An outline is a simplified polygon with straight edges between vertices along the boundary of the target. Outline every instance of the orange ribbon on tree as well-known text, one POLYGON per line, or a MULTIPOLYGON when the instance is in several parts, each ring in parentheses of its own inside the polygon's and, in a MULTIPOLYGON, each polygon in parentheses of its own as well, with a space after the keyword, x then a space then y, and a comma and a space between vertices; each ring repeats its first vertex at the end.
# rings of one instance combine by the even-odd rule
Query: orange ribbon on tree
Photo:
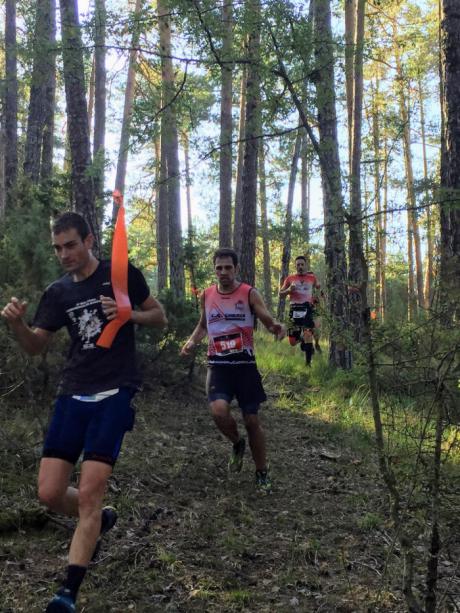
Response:
POLYGON ((116 190, 112 193, 114 202, 118 207, 117 219, 113 236, 111 264, 111 281, 117 307, 117 316, 106 325, 99 338, 96 344, 100 347, 106 348, 110 348, 116 335, 120 329, 131 317, 132 309, 128 293, 128 247, 125 220, 125 210, 123 204, 123 196, 120 191, 116 190))

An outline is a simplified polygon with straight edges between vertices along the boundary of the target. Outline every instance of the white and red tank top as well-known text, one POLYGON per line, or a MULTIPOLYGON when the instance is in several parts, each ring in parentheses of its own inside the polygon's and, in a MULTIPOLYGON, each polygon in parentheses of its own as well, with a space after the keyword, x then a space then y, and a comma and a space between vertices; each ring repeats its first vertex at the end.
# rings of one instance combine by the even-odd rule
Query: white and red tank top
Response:
POLYGON ((281 289, 286 289, 291 283, 295 283, 296 289, 289 294, 291 304, 303 304, 307 302, 312 303, 313 301, 313 290, 320 287, 316 275, 310 271, 302 275, 297 274, 289 275, 285 280, 281 289))
POLYGON ((255 362, 253 342, 254 316, 249 301, 249 297, 252 287, 242 282, 236 289, 229 293, 223 293, 219 291, 217 285, 209 286, 204 292, 205 311, 208 335, 208 364, 238 364, 255 362))

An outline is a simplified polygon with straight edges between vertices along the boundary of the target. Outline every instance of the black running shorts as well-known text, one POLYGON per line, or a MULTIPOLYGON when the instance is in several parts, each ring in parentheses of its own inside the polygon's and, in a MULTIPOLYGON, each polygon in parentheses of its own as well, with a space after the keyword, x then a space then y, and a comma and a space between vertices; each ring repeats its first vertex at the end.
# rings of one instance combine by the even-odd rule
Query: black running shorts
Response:
POLYGON ((260 374, 255 363, 249 364, 225 365, 208 365, 206 388, 209 402, 221 399, 229 403, 236 397, 241 410, 245 414, 257 414, 260 403, 264 402, 267 398, 263 388, 260 374))

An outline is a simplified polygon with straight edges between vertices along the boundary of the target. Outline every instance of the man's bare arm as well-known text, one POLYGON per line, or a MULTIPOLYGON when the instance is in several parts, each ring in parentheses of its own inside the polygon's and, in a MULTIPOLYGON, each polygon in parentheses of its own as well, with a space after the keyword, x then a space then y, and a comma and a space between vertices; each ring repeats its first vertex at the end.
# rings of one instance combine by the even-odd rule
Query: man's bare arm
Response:
POLYGON ((207 334, 207 328, 205 308, 204 295, 202 295, 200 300, 201 304, 201 313, 200 318, 192 334, 188 340, 184 345, 181 350, 180 354, 183 356, 191 355, 196 347, 207 334))
POLYGON ((285 326, 273 318, 269 312, 260 294, 254 289, 250 292, 249 302, 254 312, 269 332, 273 332, 278 340, 282 340, 286 335, 286 330, 285 326))
POLYGON ((53 332, 40 328, 32 328, 25 322, 24 318, 27 308, 27 303, 16 298, 12 297, 10 302, 2 309, 1 315, 7 322, 21 348, 30 355, 37 355, 43 351, 51 339, 53 332))

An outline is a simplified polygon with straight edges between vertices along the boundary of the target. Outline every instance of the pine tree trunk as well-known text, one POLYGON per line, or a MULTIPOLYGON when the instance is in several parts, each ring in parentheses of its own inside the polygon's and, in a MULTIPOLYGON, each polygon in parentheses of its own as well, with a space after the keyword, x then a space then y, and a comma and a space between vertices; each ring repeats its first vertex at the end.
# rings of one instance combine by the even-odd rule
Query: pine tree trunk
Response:
POLYGON ((102 222, 104 203, 105 149, 106 111, 106 51, 105 47, 106 29, 106 11, 105 0, 95 0, 95 20, 94 37, 95 41, 94 62, 95 85, 94 90, 94 122, 93 145, 93 157, 95 168, 95 194, 100 220, 102 222))
POLYGON ((265 152, 262 138, 259 142, 259 196, 260 208, 261 230, 263 253, 263 264, 264 294, 265 302, 270 312, 273 306, 271 279, 270 250, 268 227, 267 204, 265 165, 265 152))
POLYGON ((364 280, 363 263, 361 257, 363 249, 362 209, 361 196, 361 144, 362 122, 363 88, 363 55, 364 33, 364 14, 365 0, 357 0, 356 41, 354 59, 354 79, 352 146, 352 153, 350 187, 351 185, 349 240, 349 282, 352 289, 350 296, 350 320, 355 342, 361 342, 362 317, 361 286, 364 280))
POLYGON ((180 172, 178 151, 179 147, 175 108, 173 100, 174 96, 174 71, 171 56, 171 36, 169 10, 163 0, 159 0, 157 4, 159 19, 161 60, 162 70, 162 89, 163 111, 161 116, 162 128, 162 134, 164 138, 164 150, 166 154, 168 207, 170 287, 176 299, 183 299, 185 290, 184 261, 182 239, 180 191, 180 172))
POLYGON ((242 218, 244 222, 242 226, 242 245, 240 261, 241 280, 251 285, 255 283, 256 224, 257 194, 257 164, 258 142, 261 123, 260 96, 260 77, 259 73, 260 53, 260 32, 261 4, 260 0, 247 0, 246 7, 249 36, 248 47, 248 56, 249 62, 247 74, 245 122, 246 127, 242 184, 242 218))
POLYGON ((383 299, 382 276, 385 264, 383 256, 383 223, 381 186, 380 165, 380 154, 381 150, 380 141, 379 108, 379 80, 377 77, 376 82, 376 87, 372 89, 372 128, 373 148, 374 162, 373 166, 374 182, 375 206, 375 273, 375 284, 374 303, 376 312, 379 318, 383 321, 383 299))
POLYGON ((85 80, 81 36, 78 18, 78 8, 76 0, 60 0, 64 74, 68 123, 68 132, 71 155, 72 173, 72 191, 76 210, 85 217, 96 240, 95 252, 99 254, 100 244, 100 234, 94 199, 94 187, 91 171, 91 162, 90 143, 85 88, 85 80))
MULTIPOLYGON (((136 24, 132 34, 125 94, 123 116, 118 157, 115 184, 115 188, 124 194, 129 147, 129 143, 136 77, 137 49, 139 45, 139 27, 137 23, 141 8, 141 0, 136 0, 134 12, 134 21, 136 24)), ((112 211, 112 222, 114 225, 117 215, 117 208, 114 204, 112 211)))
POLYGON ((157 289, 159 293, 167 287, 168 271, 168 248, 169 238, 168 219, 167 168, 166 153, 164 145, 163 126, 163 122, 161 128, 162 131, 159 156, 158 155, 159 165, 159 179, 157 182, 158 189, 157 202, 157 249, 158 271, 158 284, 157 289))
POLYGON ((311 195, 311 173, 312 165, 311 158, 307 142, 307 137, 304 133, 302 140, 303 140, 301 158, 301 214, 302 234, 307 247, 305 255, 307 262, 307 269, 310 269, 310 217, 311 195))
POLYGON ((332 365, 344 368, 351 368, 351 353, 346 346, 347 318, 347 271, 345 251, 344 217, 337 129, 334 70, 333 43, 331 24, 330 0, 315 0, 315 54, 317 70, 317 79, 316 84, 318 115, 318 129, 320 137, 321 167, 325 229, 325 252, 327 275, 328 306, 331 318, 330 347, 329 361, 332 365))
POLYGON ((440 270, 443 305, 447 319, 460 316, 460 155, 460 16, 457 0, 442 0, 443 17, 441 24, 441 59, 442 81, 443 141, 441 164, 441 189, 440 210, 441 232, 441 261, 440 270))
POLYGON ((345 0, 345 79, 347 110, 348 142, 348 154, 349 170, 350 178, 352 175, 352 161, 353 139, 353 120, 354 112, 353 108, 354 100, 354 68, 355 46, 356 18, 356 0, 345 0))
MULTIPOLYGON (((302 134, 303 130, 298 128, 296 137, 291 165, 288 188, 288 192, 284 230, 283 244, 281 264, 280 282, 279 285, 281 287, 289 273, 289 269, 291 257, 292 229, 292 211, 298 163, 301 149, 302 134)), ((286 300, 285 296, 280 296, 278 304, 277 315, 278 319, 284 319, 285 307, 286 300)))
POLYGON ((38 0, 35 21, 33 52, 33 63, 30 92, 24 161, 24 174, 34 183, 38 183, 40 176, 43 143, 46 115, 45 111, 46 103, 46 92, 49 81, 49 54, 53 54, 53 49, 50 48, 50 31, 52 24, 50 12, 52 7, 49 0, 38 0))
POLYGON ((236 178, 235 196, 234 217, 233 244, 234 249, 240 256, 241 248, 242 224, 242 181, 244 160, 245 142, 246 128, 245 124, 246 118, 246 93, 247 67, 245 64, 242 69, 240 96, 240 116, 239 121, 238 144, 237 169, 236 178))
POLYGON ((223 44, 221 58, 223 63, 221 67, 221 121, 220 144, 220 204, 219 227, 219 246, 224 247, 230 247, 232 238, 232 71, 233 67, 231 61, 233 38, 233 29, 232 0, 225 0, 222 5, 223 44))
MULTIPOLYGON (((403 144, 406 175, 408 206, 408 233, 412 235, 412 244, 415 256, 414 258, 415 266, 415 280, 410 278, 414 273, 414 269, 409 267, 409 284, 408 288, 409 294, 409 313, 411 315, 414 298, 410 291, 412 287, 417 290, 415 300, 419 307, 423 308, 424 304, 423 289, 423 270, 421 252, 420 236, 416 212, 416 202, 413 171, 412 157, 410 143, 410 121, 408 107, 404 87, 404 76, 401 63, 399 46, 396 35, 396 26, 394 26, 395 53, 396 67, 399 86, 398 91, 399 104, 401 119, 403 126, 403 144)), ((413 257, 411 253, 409 257, 413 257)))
POLYGON ((425 199, 427 222, 427 246, 424 288, 425 308, 429 309, 432 302, 434 271, 433 223, 430 202, 431 199, 428 187, 428 167, 426 141, 426 128, 424 103, 424 94, 421 73, 418 71, 418 92, 420 111, 420 123, 422 143, 423 171, 425 186, 425 199))
POLYGON ((48 46, 49 52, 46 59, 47 63, 47 79, 45 89, 44 115, 43 138, 40 177, 43 186, 47 189, 53 173, 54 136, 55 114, 56 82, 56 0, 49 0, 49 17, 50 23, 48 31, 48 46))
POLYGON ((5 76, 3 110, 5 130, 5 161, 4 165, 5 187, 5 205, 6 211, 14 206, 15 198, 15 192, 18 170, 18 137, 17 133, 18 101, 17 62, 16 23, 16 0, 5 0, 5 76))

